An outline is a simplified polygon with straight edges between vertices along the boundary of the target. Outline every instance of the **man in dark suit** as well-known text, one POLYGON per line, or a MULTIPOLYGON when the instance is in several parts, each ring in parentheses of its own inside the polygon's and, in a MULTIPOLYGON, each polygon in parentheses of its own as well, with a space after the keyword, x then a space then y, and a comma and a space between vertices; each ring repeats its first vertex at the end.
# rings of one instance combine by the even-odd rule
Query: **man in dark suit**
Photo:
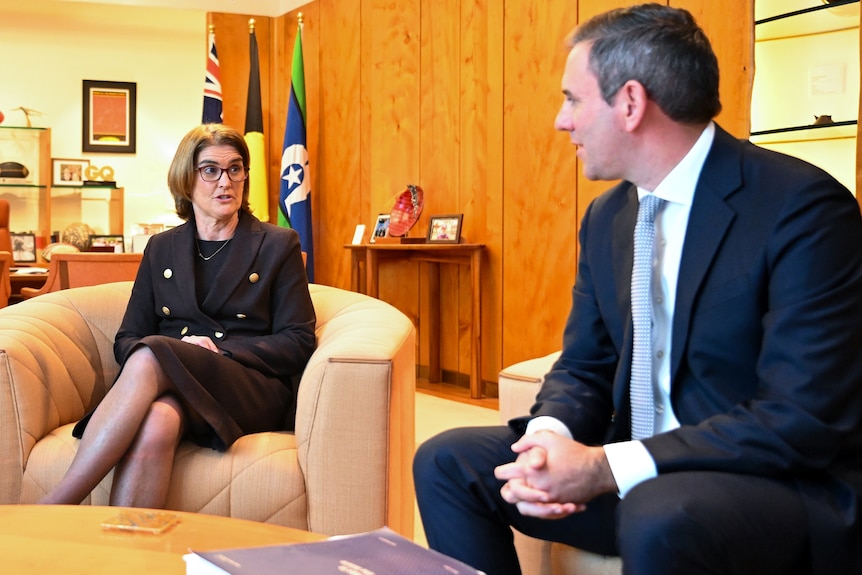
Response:
POLYGON ((593 202, 581 223, 578 271, 561 356, 548 375, 529 416, 512 421, 508 427, 468 428, 445 432, 420 446, 414 464, 417 497, 429 545, 493 575, 520 573, 509 526, 533 536, 623 558, 625 573, 675 574, 862 573, 862 243, 862 220, 853 196, 828 174, 806 163, 734 139, 711 121, 719 111, 717 62, 705 35, 686 11, 653 4, 611 11, 593 18, 575 30, 562 82, 564 99, 555 127, 569 132, 588 179, 624 180, 593 202), (634 341, 632 287, 636 218, 641 200, 653 196, 659 199, 647 260, 647 401, 630 398, 637 345, 634 341), (646 434, 632 420, 645 406, 648 418, 646 434))

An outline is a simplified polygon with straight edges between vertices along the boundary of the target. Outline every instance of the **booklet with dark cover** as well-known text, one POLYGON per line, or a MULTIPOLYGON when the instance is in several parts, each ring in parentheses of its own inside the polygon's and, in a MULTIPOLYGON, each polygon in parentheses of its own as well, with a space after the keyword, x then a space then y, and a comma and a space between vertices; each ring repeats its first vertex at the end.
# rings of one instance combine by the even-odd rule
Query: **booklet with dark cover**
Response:
POLYGON ((194 551, 184 556, 187 575, 287 575, 291 574, 344 575, 481 575, 480 571, 440 553, 421 546, 385 527, 374 531, 352 535, 335 537, 319 542, 277 545, 210 551, 194 551))

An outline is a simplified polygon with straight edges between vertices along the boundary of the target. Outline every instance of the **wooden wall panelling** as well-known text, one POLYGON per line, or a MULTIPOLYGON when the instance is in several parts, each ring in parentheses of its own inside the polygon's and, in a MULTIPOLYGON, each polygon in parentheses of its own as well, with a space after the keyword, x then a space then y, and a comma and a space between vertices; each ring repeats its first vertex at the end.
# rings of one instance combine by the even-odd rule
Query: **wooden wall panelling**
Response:
MULTIPOLYGON (((392 205, 392 201, 384 201, 380 192, 375 195, 373 191, 371 173, 371 153, 361 153, 359 169, 362 201, 362 212, 363 222, 372 229, 378 214, 387 212, 392 205)), ((360 123, 360 150, 370 150, 371 140, 371 79, 372 67, 368 64, 359 66, 359 101, 361 118, 360 123)), ((358 2, 362 6, 359 11, 360 33, 360 62, 367 63, 371 61, 372 47, 371 5, 367 2, 358 2)))
MULTIPOLYGON (((460 110, 460 22, 460 0, 420 0, 419 46, 420 50, 419 105, 420 109, 419 154, 419 182, 425 193, 425 206, 419 222, 410 235, 421 236, 426 234, 431 215, 462 212, 462 195, 459 180, 461 155, 460 110)), ((439 278, 441 298, 440 349, 441 364, 451 371, 469 373, 469 356, 470 344, 469 317, 470 305, 469 276, 457 266, 440 266, 439 278), (467 286, 466 299, 462 297, 461 285, 467 286), (463 320, 466 311, 466 326, 463 320)), ((428 309, 428 281, 427 266, 421 266, 419 271, 420 301, 420 318, 437 311, 428 309)), ((420 330, 420 365, 428 365, 428 339, 424 330, 420 330)))
MULTIPOLYGON (((397 196, 406 189, 407 184, 420 183, 420 105, 422 96, 420 88, 420 0, 393 2, 386 0, 367 0, 362 3, 362 40, 370 43, 363 47, 362 67, 367 67, 367 83, 363 80, 361 89, 367 100, 367 122, 361 129, 368 130, 366 146, 362 149, 363 163, 367 161, 372 209, 381 212, 390 211, 397 196)), ((418 323, 418 264, 405 262, 388 262, 380 265, 380 298, 396 306, 418 323)), ((410 235, 423 235, 418 227, 410 231, 410 235)))
MULTIPOLYGON (((483 311, 481 331, 482 367, 482 379, 495 385, 501 364, 502 338, 502 286, 503 144, 503 3, 480 0, 461 0, 460 103, 460 145, 461 155, 459 181, 461 208, 465 216, 464 233, 468 242, 485 243, 483 285, 483 311)), ((462 275, 462 290, 469 286, 469 279, 462 275)))
POLYGON ((342 245, 350 242, 356 225, 363 222, 370 230, 369 186, 361 171, 362 162, 367 158, 363 127, 368 121, 366 114, 367 108, 362 106, 361 78, 365 59, 360 45, 361 31, 360 4, 352 0, 322 0, 318 3, 320 16, 318 52, 315 56, 319 62, 318 112, 319 136, 318 165, 312 167, 316 198, 313 208, 318 209, 315 216, 316 282, 347 289, 350 285, 350 259, 342 245))
POLYGON ((565 134, 554 131, 554 120, 562 100, 560 80, 567 55, 563 40, 576 22, 577 3, 518 0, 506 2, 504 29, 504 131, 503 172, 504 176, 502 302, 502 366, 548 353, 561 346, 562 332, 570 307, 570 290, 573 283, 576 248, 576 183, 574 151, 565 134))

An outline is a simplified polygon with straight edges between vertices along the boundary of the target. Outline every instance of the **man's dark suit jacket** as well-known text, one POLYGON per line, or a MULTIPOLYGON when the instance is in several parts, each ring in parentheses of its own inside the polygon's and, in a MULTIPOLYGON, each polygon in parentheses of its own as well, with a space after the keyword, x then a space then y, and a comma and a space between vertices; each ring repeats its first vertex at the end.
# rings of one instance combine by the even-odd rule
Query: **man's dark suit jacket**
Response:
MULTIPOLYGON (((741 142, 719 128, 696 187, 681 258, 672 331, 671 368, 672 405, 681 427, 643 441, 661 474, 684 470, 711 470, 791 479, 798 485, 809 512, 815 573, 835 559, 862 569, 860 494, 862 490, 862 221, 856 201, 846 189, 826 173, 806 163, 741 142)), ((581 249, 571 312, 564 335, 563 354, 547 377, 530 414, 553 416, 567 425, 576 440, 592 445, 630 439, 629 383, 632 345, 630 298, 633 229, 638 205, 636 187, 624 181, 594 201, 585 215, 579 236, 581 249)))

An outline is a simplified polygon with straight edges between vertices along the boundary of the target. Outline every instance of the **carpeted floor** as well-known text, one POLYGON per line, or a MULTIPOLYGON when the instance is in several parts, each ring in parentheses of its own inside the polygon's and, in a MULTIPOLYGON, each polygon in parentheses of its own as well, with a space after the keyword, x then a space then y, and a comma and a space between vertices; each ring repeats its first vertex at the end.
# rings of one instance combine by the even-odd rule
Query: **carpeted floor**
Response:
MULTIPOLYGON (((415 422, 416 442, 417 446, 422 442, 443 430, 463 426, 499 425, 499 411, 441 398, 417 391, 415 404, 416 412, 415 422)), ((427 545, 417 507, 415 514, 414 541, 422 545, 427 545)))

